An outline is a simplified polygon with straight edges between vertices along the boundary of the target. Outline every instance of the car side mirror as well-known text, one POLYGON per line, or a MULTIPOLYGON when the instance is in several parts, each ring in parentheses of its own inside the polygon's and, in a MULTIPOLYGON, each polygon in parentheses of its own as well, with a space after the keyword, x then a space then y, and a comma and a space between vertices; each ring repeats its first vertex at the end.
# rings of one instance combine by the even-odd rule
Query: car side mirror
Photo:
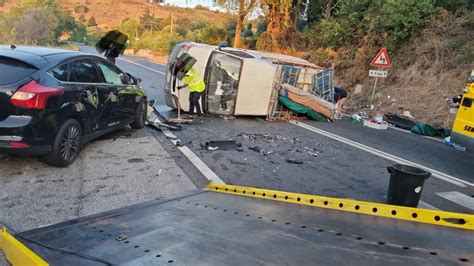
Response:
POLYGON ((141 83, 142 79, 139 78, 134 76, 129 73, 126 74, 129 76, 130 82, 134 85, 139 85, 141 83))

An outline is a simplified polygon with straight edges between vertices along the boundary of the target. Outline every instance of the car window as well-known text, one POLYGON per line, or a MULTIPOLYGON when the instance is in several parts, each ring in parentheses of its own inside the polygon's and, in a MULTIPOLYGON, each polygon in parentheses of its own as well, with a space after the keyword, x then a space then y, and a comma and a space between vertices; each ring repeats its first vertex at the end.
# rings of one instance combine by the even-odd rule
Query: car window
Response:
POLYGON ((100 83, 100 79, 96 68, 91 59, 82 59, 80 60, 72 61, 70 70, 71 72, 70 82, 93 83, 100 83))
POLYGON ((0 85, 8 85, 19 81, 25 78, 33 73, 38 70, 38 69, 22 61, 8 57, 4 57, 0 56, 0 85))
POLYGON ((60 81, 68 81, 68 64, 66 63, 67 64, 63 64, 55 68, 50 71, 51 75, 60 81))
POLYGON ((472 107, 472 105, 473 99, 471 98, 464 97, 462 104, 463 107, 472 107))
POLYGON ((127 80, 123 72, 113 65, 107 62, 103 61, 96 61, 96 63, 103 75, 106 83, 116 85, 124 85, 128 84, 127 80))

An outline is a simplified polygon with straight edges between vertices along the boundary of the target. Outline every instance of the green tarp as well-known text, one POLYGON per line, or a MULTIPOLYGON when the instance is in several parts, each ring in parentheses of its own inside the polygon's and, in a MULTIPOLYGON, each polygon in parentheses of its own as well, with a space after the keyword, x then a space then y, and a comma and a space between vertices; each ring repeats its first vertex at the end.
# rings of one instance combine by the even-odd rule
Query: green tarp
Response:
POLYGON ((428 124, 418 123, 420 124, 417 124, 411 128, 411 132, 417 134, 422 135, 436 137, 434 136, 439 136, 443 138, 450 136, 451 132, 451 130, 444 128, 434 127, 428 124))
POLYGON ((290 110, 299 114, 304 114, 306 115, 313 120, 318 121, 327 122, 331 121, 329 119, 320 113, 315 111, 314 110, 310 108, 297 103, 284 96, 279 96, 279 101, 290 110))

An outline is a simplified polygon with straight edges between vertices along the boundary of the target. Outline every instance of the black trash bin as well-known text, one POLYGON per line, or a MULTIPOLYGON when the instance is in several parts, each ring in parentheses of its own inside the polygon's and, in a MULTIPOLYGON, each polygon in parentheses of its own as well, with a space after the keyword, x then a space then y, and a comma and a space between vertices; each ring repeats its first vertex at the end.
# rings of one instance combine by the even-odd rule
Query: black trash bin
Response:
POLYGON ((399 164, 395 164, 395 165, 387 167, 389 173, 391 174, 388 192, 387 199, 388 204, 404 206, 411 207, 417 207, 418 205, 424 183, 424 181, 430 177, 431 173, 421 169, 412 166, 399 164))

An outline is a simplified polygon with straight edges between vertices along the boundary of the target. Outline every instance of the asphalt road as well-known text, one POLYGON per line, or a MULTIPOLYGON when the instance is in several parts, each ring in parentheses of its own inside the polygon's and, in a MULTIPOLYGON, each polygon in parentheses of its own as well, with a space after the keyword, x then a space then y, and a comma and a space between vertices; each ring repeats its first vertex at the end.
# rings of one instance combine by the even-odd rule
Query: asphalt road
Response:
MULTIPOLYGON (((184 131, 176 133, 221 179, 230 184, 258 187, 379 202, 385 202, 389 179, 389 174, 386 167, 394 164, 394 161, 372 154, 358 148, 350 146, 328 137, 288 123, 269 123, 257 118, 238 118, 234 120, 225 120, 213 117, 207 117, 204 123, 196 125, 187 125, 184 131), (243 144, 244 151, 204 151, 200 145, 210 140, 226 140, 233 139, 243 144), (304 164, 287 163, 287 159, 296 159, 304 164), (270 135, 268 139, 260 137, 252 138, 256 134, 270 135), (258 147, 262 152, 256 152, 250 147, 258 147)), ((352 124, 345 120, 334 123, 322 123, 307 120, 305 123, 401 158, 441 172, 472 184, 474 180, 474 153, 459 152, 441 142, 398 130, 379 131, 352 124)), ((460 187, 431 176, 426 182, 422 195, 420 207, 468 213, 473 213, 474 188, 468 185, 460 187), (455 194, 449 199, 440 195, 447 192, 455 194)), ((126 61, 132 61, 144 66, 131 65, 124 61, 119 61, 119 65, 127 71, 142 78, 144 87, 148 90, 149 95, 155 95, 159 103, 164 104, 162 88, 165 77, 149 69, 165 72, 164 66, 152 63, 144 59, 125 57, 126 61)))
MULTIPOLYGON (((203 186, 204 182, 201 173, 159 132, 148 129, 138 130, 125 129, 106 136, 89 144, 82 152, 75 164, 65 169, 49 167, 36 157, 9 156, 0 158, 0 220, 18 231, 22 231, 79 217, 192 190, 203 186)), ((384 202, 390 176, 385 168, 395 162, 289 123, 268 123, 259 118, 248 117, 226 120, 216 117, 206 117, 203 124, 186 125, 185 130, 175 133, 199 158, 226 183, 231 184, 379 202, 384 202), (242 144, 242 151, 207 151, 200 146, 207 141, 233 139, 242 144), (289 159, 302 164, 288 163, 289 159)), ((320 123, 305 120, 307 124, 437 170, 474 184, 474 155, 456 151, 440 142, 396 130, 376 131, 344 121, 333 123, 320 123)), ((420 207, 431 208, 460 212, 473 213, 474 190, 472 186, 460 187, 433 177, 425 183, 420 207), (454 197, 441 196, 445 192, 454 193, 454 197)), ((124 56, 117 64, 126 71, 141 78, 150 99, 155 98, 159 103, 164 104, 163 91, 165 67, 140 58, 124 56)), ((82 47, 85 52, 95 53, 94 48, 82 47)))

